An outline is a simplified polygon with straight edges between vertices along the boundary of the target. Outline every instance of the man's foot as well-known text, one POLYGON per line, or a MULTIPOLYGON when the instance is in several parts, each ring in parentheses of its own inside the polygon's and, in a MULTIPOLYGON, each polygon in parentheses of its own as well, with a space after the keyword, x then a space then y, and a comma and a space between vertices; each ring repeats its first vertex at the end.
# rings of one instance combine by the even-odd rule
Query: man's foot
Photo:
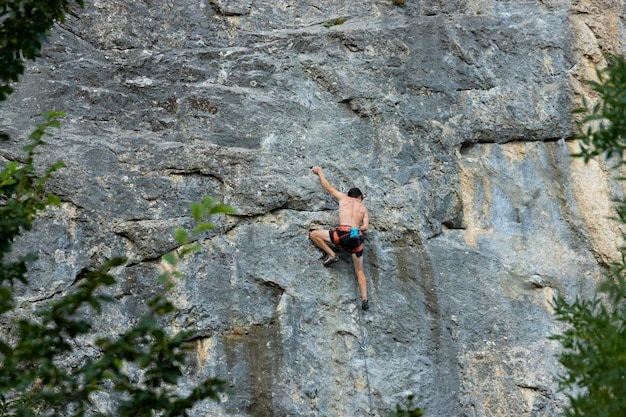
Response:
POLYGON ((368 300, 362 300, 362 302, 361 306, 363 310, 368 310, 369 308, 369 304, 368 300))
POLYGON ((334 258, 329 255, 326 256, 323 262, 323 265, 327 267, 336 262, 339 261, 339 257, 336 253, 334 257, 334 258))

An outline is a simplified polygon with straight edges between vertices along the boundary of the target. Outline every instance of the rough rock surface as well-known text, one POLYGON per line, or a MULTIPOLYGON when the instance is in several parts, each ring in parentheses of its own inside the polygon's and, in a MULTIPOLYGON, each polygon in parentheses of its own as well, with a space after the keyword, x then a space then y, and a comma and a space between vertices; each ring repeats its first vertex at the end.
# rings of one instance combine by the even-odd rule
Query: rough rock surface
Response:
MULTIPOLYGON (((68 112, 61 133, 50 139, 41 164, 62 159, 67 165, 49 185, 64 203, 39 218, 37 229, 20 240, 20 250, 39 253, 31 272, 32 285, 21 295, 26 311, 69 290, 84 271, 115 255, 128 256, 128 266, 115 271, 120 281, 115 294, 120 301, 98 324, 100 331, 113 333, 133 322, 149 295, 162 290, 154 279, 161 269, 160 256, 176 246, 171 234, 175 226, 190 226, 189 204, 208 194, 233 206, 239 214, 214 220, 218 228, 199 239, 204 249, 181 265, 187 279, 177 282, 173 297, 179 309, 171 322, 172 329, 198 327, 188 380, 214 375, 226 379, 236 391, 219 406, 209 402, 198 405, 196 416, 382 416, 410 392, 430 416, 553 416, 563 400, 551 378, 559 371, 554 355, 559 347, 546 338, 559 329, 550 306, 553 295, 588 294, 614 254, 621 234, 609 220, 610 198, 624 193, 601 163, 584 164, 571 158, 573 129, 571 111, 589 91, 582 80, 592 77, 605 52, 623 52, 626 38, 623 0, 406 0, 404 7, 387 0, 211 0, 177 1, 93 0, 53 30, 42 59, 31 65, 11 99, 0 106, 0 117, 14 142, 0 144, 0 160, 20 159, 19 146, 42 112, 55 107, 68 112), (308 236, 309 230, 335 226, 336 206, 309 168, 321 164, 332 184, 344 191, 355 184, 365 192, 372 222, 364 255, 371 309, 363 314, 357 307, 357 288, 348 257, 326 270, 308 236)), ((88 354, 89 346, 77 349, 76 356, 88 354)), ((105 394, 96 403, 106 409, 105 394)))

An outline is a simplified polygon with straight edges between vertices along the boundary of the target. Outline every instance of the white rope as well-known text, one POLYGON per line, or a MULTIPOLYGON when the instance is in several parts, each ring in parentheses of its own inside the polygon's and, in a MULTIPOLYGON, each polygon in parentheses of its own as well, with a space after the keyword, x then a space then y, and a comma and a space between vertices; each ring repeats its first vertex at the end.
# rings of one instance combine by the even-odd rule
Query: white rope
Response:
MULTIPOLYGON (((365 370, 366 384, 368 392, 369 404, 370 411, 369 415, 374 417, 374 410, 369 375, 369 371, 367 363, 367 357, 366 352, 368 345, 368 340, 366 336, 364 331, 364 327, 362 323, 362 318, 361 307, 359 302, 360 298, 360 293, 358 285, 358 278, 356 281, 355 279, 357 295, 356 301, 356 305, 358 317, 358 325, 361 339, 360 342, 360 348, 362 352, 363 356, 364 366, 365 370)), ((356 279, 356 273, 355 276, 356 279)))

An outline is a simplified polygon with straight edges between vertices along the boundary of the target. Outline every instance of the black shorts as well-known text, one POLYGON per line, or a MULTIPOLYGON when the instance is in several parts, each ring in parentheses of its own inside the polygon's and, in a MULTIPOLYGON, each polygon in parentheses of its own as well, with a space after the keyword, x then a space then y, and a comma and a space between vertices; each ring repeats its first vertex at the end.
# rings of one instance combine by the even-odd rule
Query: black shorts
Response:
POLYGON ((334 245, 339 246, 349 251, 359 257, 363 256, 363 252, 364 248, 363 243, 363 239, 362 235, 360 231, 358 237, 350 237, 350 233, 353 227, 349 226, 340 226, 335 229, 329 231, 330 240, 334 245))

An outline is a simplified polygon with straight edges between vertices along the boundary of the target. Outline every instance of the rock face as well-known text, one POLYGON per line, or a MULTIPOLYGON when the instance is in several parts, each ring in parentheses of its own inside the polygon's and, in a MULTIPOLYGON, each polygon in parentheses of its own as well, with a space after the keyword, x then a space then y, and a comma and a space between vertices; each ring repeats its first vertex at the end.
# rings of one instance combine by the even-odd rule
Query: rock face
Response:
MULTIPOLYGON (((383 416, 411 392, 430 417, 471 416, 554 416, 564 400, 552 378, 560 371, 554 357, 559 347, 546 338, 559 330, 550 307, 554 295, 588 294, 615 253, 621 233, 610 220, 610 198, 624 193, 601 163, 572 160, 574 129, 570 112, 588 92, 582 80, 592 78, 595 65, 603 66, 603 52, 624 52, 624 1, 592 0, 499 1, 495 0, 407 0, 403 7, 391 1, 231 0, 165 1, 92 0, 53 30, 42 59, 31 65, 11 99, 0 107, 1 120, 15 141, 0 144, 1 160, 19 159, 19 148, 41 112, 54 108, 68 112, 61 133, 51 138, 41 158, 42 165, 62 159, 67 165, 49 185, 64 203, 41 216, 36 232, 23 236, 18 247, 39 254, 21 304, 27 311, 70 289, 81 273, 114 256, 127 256, 129 265, 114 272, 120 280, 115 295, 121 301, 97 324, 101 332, 115 333, 134 321, 147 297, 162 290, 154 279, 163 268, 159 257, 177 246, 171 234, 176 226, 190 226, 189 205, 205 196, 217 197, 237 209, 237 215, 213 219, 217 227, 200 238, 203 249, 180 266, 187 278, 178 282, 171 297, 179 307, 170 324, 172 329, 199 328, 187 380, 216 375, 228 381, 235 391, 220 404, 201 403, 196 416, 383 416), (358 291, 348 255, 327 270, 309 239, 309 230, 336 226, 336 203, 326 194, 309 167, 321 164, 330 182, 342 191, 356 185, 366 193, 372 228, 367 234, 365 264, 371 308, 366 313, 358 309, 358 291)), ((106 409, 105 395, 96 404, 106 409)))

